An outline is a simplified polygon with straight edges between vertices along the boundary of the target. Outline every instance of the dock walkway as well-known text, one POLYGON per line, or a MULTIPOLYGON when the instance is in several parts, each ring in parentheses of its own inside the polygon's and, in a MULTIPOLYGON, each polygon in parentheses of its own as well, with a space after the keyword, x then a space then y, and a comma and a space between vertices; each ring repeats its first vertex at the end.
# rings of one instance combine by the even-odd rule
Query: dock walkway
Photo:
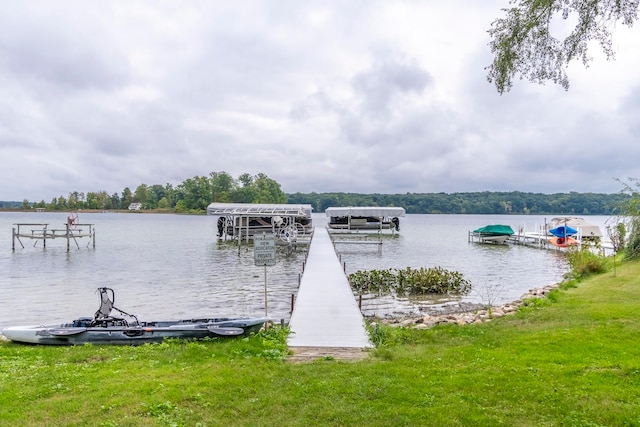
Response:
POLYGON ((290 322, 291 333, 288 339, 288 347, 306 347, 358 348, 362 349, 372 347, 365 326, 363 317, 358 307, 345 274, 336 254, 327 229, 320 227, 316 227, 310 247, 305 269, 301 281, 290 322))

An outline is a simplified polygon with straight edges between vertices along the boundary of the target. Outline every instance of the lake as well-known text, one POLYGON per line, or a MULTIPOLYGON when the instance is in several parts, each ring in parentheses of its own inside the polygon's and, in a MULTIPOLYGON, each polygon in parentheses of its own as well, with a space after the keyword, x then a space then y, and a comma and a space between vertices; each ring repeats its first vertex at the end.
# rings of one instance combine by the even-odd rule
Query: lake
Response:
MULTIPOLYGON (((66 239, 48 240, 46 249, 39 240, 22 239, 24 249, 16 241, 16 250, 12 251, 12 229, 16 223, 48 223, 50 228, 64 228, 68 213, 5 213, 0 213, 0 327, 56 321, 70 321, 81 316, 92 316, 99 306, 98 287, 106 286, 115 289, 116 306, 145 320, 207 316, 264 316, 264 267, 255 267, 252 247, 244 244, 238 252, 237 244, 216 240, 216 217, 191 215, 124 213, 79 213, 79 222, 96 226, 95 249, 88 238, 78 239, 79 250, 72 240, 70 252, 66 252, 66 239)), ((472 293, 461 298, 416 301, 383 299, 365 299, 363 308, 366 314, 386 314, 418 310, 420 306, 458 301, 500 304, 517 299, 530 289, 559 282, 568 268, 564 255, 560 252, 513 245, 487 245, 468 243, 468 232, 484 225, 498 223, 533 231, 546 220, 544 216, 454 215, 408 215, 401 219, 401 231, 394 236, 384 236, 381 254, 374 245, 342 245, 338 247, 347 273, 366 269, 440 267, 461 272, 472 284, 472 293)), ((291 295, 296 293, 306 251, 303 247, 290 254, 280 246, 277 251, 277 265, 266 268, 269 317, 277 320, 290 318, 291 295)), ((327 222, 324 214, 313 214, 315 227, 324 226, 327 222)), ((603 228, 608 217, 592 217, 585 218, 603 228)))

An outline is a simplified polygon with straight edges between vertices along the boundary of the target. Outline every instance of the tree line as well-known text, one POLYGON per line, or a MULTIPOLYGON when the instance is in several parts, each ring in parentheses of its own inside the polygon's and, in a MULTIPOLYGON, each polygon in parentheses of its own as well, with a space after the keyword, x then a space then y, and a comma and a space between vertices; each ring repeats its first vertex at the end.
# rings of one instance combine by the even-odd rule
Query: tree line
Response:
POLYGON ((253 176, 245 172, 236 179, 226 172, 212 172, 207 176, 196 176, 185 180, 177 186, 168 183, 164 185, 149 185, 142 183, 133 190, 126 186, 122 192, 109 195, 106 191, 86 192, 71 191, 66 198, 62 195, 54 198, 48 203, 43 200, 35 203, 25 199, 20 203, 0 202, 0 208, 18 208, 22 209, 41 208, 48 210, 59 211, 88 209, 93 210, 112 210, 127 209, 131 203, 140 203, 145 210, 161 210, 177 212, 203 212, 211 201, 235 203, 287 203, 287 198, 279 183, 262 173, 253 176))
POLYGON ((404 207, 407 213, 416 214, 546 214, 571 215, 616 215, 621 204, 628 200, 630 194, 619 193, 611 194, 589 193, 579 193, 575 192, 550 194, 517 192, 486 192, 444 193, 369 194, 347 193, 296 193, 287 195, 289 203, 311 204, 316 212, 322 212, 329 206, 395 206, 404 207))
POLYGON ((284 193, 280 184, 263 173, 255 175, 243 173, 236 179, 226 172, 222 171, 186 179, 178 185, 154 185, 140 184, 133 190, 126 186, 121 193, 109 194, 105 191, 83 193, 76 191, 70 192, 67 197, 61 196, 53 198, 48 204, 43 200, 36 203, 25 200, 21 202, 0 202, 0 208, 17 208, 21 209, 42 208, 55 211, 90 209, 95 210, 110 210, 127 209, 131 203, 140 203, 143 210, 161 210, 173 212, 204 212, 210 202, 245 203, 278 203, 311 204, 315 212, 323 212, 329 206, 401 206, 410 214, 530 214, 587 215, 616 215, 619 207, 629 199, 630 193, 624 191, 612 194, 570 192, 552 194, 512 192, 417 193, 395 194, 325 193, 284 193))

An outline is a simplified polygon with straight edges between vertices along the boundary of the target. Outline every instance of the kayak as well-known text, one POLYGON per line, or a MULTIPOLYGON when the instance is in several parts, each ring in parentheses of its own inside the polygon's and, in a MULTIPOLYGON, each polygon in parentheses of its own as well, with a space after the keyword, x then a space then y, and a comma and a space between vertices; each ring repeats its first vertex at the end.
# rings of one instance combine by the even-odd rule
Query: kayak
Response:
POLYGON ((0 332, 11 341, 29 344, 57 345, 114 344, 132 345, 161 342, 165 339, 198 339, 247 336, 258 332, 269 319, 264 317, 248 318, 210 317, 179 320, 139 321, 135 315, 131 315, 113 306, 114 292, 109 288, 97 288, 101 298, 101 306, 93 317, 81 317, 69 323, 7 327, 0 332), (123 316, 119 317, 111 315, 112 309, 117 311, 123 316))
POLYGON ((573 245, 578 244, 577 240, 571 237, 552 237, 547 240, 551 243, 551 244, 557 247, 567 247, 573 245))

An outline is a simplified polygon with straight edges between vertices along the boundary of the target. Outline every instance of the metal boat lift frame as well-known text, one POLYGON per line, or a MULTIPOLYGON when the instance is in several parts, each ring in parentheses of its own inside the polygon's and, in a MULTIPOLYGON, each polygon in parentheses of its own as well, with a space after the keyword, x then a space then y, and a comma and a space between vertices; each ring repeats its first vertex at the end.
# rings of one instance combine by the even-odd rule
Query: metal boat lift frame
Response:
POLYGON ((15 251, 15 243, 17 239, 24 250, 24 245, 20 239, 21 238, 35 239, 34 247, 41 239, 43 242, 43 247, 46 248, 47 240, 52 240, 58 238, 64 238, 67 242, 67 252, 70 252, 70 243, 72 239, 79 250, 78 238, 89 237, 90 241, 87 245, 92 244, 95 249, 95 228, 94 224, 65 224, 65 228, 59 229, 55 229, 49 228, 49 223, 18 223, 12 230, 12 251, 15 251), (26 226, 29 231, 24 231, 26 226))
POLYGON ((233 239, 237 239, 239 248, 243 239, 248 243, 255 234, 261 234, 265 232, 271 232, 279 240, 286 243, 307 243, 298 241, 297 237, 311 235, 313 231, 312 218, 311 219, 312 206, 301 204, 257 204, 235 203, 219 203, 213 202, 207 208, 207 214, 225 218, 224 231, 224 240, 230 235, 226 231, 231 227, 233 239), (257 227, 250 224, 251 219, 271 217, 271 224, 257 227), (300 218, 308 219, 308 224, 302 224, 296 220, 300 218))

